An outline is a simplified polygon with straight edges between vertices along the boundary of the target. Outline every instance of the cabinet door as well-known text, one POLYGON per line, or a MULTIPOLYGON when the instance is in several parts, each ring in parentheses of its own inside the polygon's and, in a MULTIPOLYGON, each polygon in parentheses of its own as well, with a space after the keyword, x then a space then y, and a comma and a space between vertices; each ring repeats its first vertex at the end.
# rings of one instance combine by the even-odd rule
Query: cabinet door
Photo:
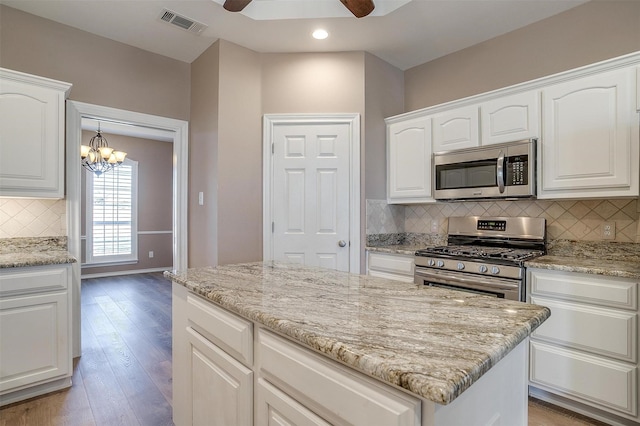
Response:
POLYGON ((330 426, 330 423, 328 423, 292 398, 263 379, 259 378, 256 391, 256 417, 255 426, 262 426, 278 425, 283 426, 307 425, 314 426, 330 426))
POLYGON ((539 137, 540 121, 539 91, 532 91, 499 98, 481 104, 481 126, 482 130, 481 145, 487 145, 515 141, 525 139, 535 138, 539 137))
POLYGON ((69 306, 68 291, 5 298, 0 301, 0 395, 10 391, 57 378, 71 375, 72 364, 69 329, 70 325, 68 313, 69 306))
POLYGON ((535 386, 590 405, 594 405, 604 410, 618 414, 622 413, 636 417, 638 406, 637 380, 638 372, 636 366, 586 354, 581 352, 557 347, 532 341, 530 353, 531 360, 530 379, 535 386))
POLYGON ((0 75, 0 196, 20 196, 44 198, 64 198, 64 106, 65 92, 47 87, 7 78, 7 73, 3 71, 0 75))
POLYGON ((413 282, 414 278, 414 273, 415 267, 414 256, 394 254, 376 253, 368 252, 367 261, 367 271, 368 275, 384 278, 407 282, 413 282))
POLYGON ((638 141, 638 122, 633 98, 635 77, 633 69, 620 69, 559 84, 543 89, 543 122, 544 132, 540 147, 539 174, 541 178, 539 198, 560 198, 638 196, 639 164, 638 141))
POLYGON ((448 151, 458 149, 475 147, 479 145, 479 123, 478 106, 474 106, 459 108, 439 114, 434 117, 433 130, 433 152, 448 151))
POLYGON ((636 362, 637 330, 638 314, 633 312, 602 308, 581 304, 561 301, 535 296, 531 296, 531 303, 548 307, 552 312, 551 317, 531 334, 534 338, 579 349, 629 362, 636 362))
POLYGON ((189 374, 191 383, 190 387, 181 391, 190 393, 188 401, 191 401, 192 425, 227 426, 227 425, 248 426, 252 425, 253 417, 252 409, 253 403, 253 374, 251 370, 245 367, 190 327, 187 331, 190 348, 190 369, 189 374))
POLYGON ((431 119, 427 117, 398 122, 388 125, 387 132, 387 155, 388 203, 426 202, 433 201, 432 196, 431 119))

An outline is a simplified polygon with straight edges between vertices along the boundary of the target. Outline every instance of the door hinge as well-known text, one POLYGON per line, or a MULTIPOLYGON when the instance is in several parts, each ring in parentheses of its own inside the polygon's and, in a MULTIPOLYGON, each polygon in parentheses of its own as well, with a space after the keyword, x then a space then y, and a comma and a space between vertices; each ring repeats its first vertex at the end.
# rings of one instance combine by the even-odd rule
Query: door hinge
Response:
POLYGON ((272 143, 272 154, 276 153, 275 152, 275 143, 272 143))
POLYGON ((275 222, 272 222, 272 233, 276 232, 275 231, 275 222))

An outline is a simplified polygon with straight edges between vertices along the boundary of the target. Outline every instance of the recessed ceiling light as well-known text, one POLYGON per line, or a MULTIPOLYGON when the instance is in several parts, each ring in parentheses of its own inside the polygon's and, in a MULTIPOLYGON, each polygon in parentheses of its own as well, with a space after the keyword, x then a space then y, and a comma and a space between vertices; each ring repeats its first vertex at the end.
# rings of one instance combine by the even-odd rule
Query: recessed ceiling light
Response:
POLYGON ((316 29, 312 34, 312 35, 314 38, 319 40, 326 39, 328 36, 329 35, 327 31, 323 29, 316 29))

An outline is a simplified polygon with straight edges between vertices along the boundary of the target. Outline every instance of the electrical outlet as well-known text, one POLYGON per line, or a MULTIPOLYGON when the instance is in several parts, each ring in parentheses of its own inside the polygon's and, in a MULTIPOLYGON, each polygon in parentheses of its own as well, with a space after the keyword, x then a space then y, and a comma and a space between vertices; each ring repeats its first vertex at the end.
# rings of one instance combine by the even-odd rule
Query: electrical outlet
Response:
POLYGON ((602 225, 601 231, 601 235, 602 239, 608 240, 612 240, 615 239, 615 222, 604 222, 602 225))
POLYGON ((153 251, 149 251, 149 258, 153 258, 154 257, 154 253, 153 251))
POLYGON ((432 220, 431 223, 431 233, 437 233, 439 229, 439 224, 438 220, 432 220))

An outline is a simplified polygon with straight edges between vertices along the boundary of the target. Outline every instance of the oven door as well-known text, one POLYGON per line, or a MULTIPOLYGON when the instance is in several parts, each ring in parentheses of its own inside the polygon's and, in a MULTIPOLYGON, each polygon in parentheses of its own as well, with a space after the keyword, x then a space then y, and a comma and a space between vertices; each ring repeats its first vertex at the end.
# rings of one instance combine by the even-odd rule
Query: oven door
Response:
POLYGON ((522 281, 518 280, 481 276, 473 274, 439 270, 435 269, 416 267, 414 278, 414 282, 418 284, 476 293, 510 300, 523 301, 522 281))

